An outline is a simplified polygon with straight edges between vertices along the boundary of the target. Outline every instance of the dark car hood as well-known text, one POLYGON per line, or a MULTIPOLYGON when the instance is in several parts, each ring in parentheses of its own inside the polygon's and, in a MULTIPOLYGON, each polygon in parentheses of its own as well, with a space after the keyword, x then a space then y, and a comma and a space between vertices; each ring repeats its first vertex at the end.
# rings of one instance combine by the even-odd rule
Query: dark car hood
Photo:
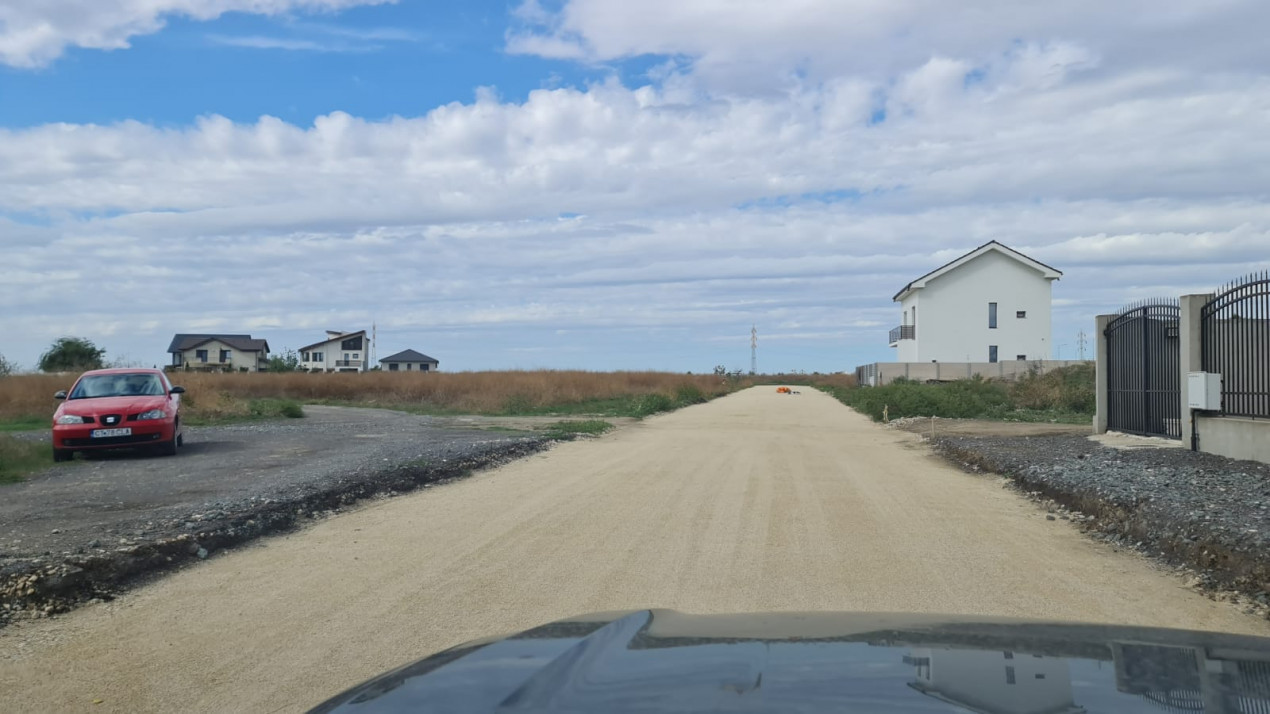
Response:
POLYGON ((841 614, 687 615, 666 609, 583 617, 554 623, 501 639, 460 646, 380 676, 319 705, 314 712, 872 712, 1055 714, 1159 712, 1270 712, 1270 639, 1179 630, 911 615, 841 614))

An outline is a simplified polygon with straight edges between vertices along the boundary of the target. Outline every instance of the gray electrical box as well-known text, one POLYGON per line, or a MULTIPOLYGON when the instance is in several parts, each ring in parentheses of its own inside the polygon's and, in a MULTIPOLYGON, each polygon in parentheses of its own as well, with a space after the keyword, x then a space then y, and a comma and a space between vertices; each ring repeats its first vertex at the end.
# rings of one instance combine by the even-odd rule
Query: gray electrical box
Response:
POLYGON ((1221 373, 1191 372, 1188 375, 1188 405, 1190 409, 1213 411, 1221 411, 1221 388, 1222 384, 1221 373))

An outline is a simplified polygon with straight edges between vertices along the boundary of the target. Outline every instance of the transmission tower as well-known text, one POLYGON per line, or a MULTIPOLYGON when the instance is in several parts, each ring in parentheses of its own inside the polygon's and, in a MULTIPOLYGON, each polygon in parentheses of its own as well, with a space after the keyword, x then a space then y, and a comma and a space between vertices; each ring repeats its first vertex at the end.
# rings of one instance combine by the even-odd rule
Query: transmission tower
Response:
POLYGON ((1078 334, 1078 343, 1079 357, 1082 361, 1086 359, 1086 350, 1087 336, 1084 330, 1081 330, 1078 334))
POLYGON ((750 374, 752 375, 757 374, 757 333, 756 326, 752 324, 751 337, 751 365, 750 374))

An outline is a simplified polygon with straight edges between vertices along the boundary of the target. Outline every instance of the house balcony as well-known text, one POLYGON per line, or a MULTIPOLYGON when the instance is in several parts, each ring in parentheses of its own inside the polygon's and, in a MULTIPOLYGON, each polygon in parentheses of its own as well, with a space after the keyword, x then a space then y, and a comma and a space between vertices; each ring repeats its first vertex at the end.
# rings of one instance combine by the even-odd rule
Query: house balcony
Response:
POLYGON ((915 325, 902 325, 891 330, 889 334, 889 346, 894 347, 902 340, 915 340, 915 325))
POLYGON ((363 360, 336 360, 334 364, 336 368, 359 368, 363 365, 363 360))

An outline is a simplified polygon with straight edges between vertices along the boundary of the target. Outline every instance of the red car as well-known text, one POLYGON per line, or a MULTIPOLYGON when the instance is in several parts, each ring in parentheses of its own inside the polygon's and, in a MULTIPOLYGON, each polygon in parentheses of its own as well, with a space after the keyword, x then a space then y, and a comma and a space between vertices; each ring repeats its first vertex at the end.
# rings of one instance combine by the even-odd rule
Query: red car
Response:
POLYGON ((58 391, 54 397, 65 402, 57 408, 53 418, 52 438, 55 461, 69 461, 77 451, 138 447, 148 447, 164 455, 175 455, 184 441, 180 418, 180 395, 186 390, 172 384, 160 369, 104 369, 86 372, 76 381, 70 392, 58 391))

